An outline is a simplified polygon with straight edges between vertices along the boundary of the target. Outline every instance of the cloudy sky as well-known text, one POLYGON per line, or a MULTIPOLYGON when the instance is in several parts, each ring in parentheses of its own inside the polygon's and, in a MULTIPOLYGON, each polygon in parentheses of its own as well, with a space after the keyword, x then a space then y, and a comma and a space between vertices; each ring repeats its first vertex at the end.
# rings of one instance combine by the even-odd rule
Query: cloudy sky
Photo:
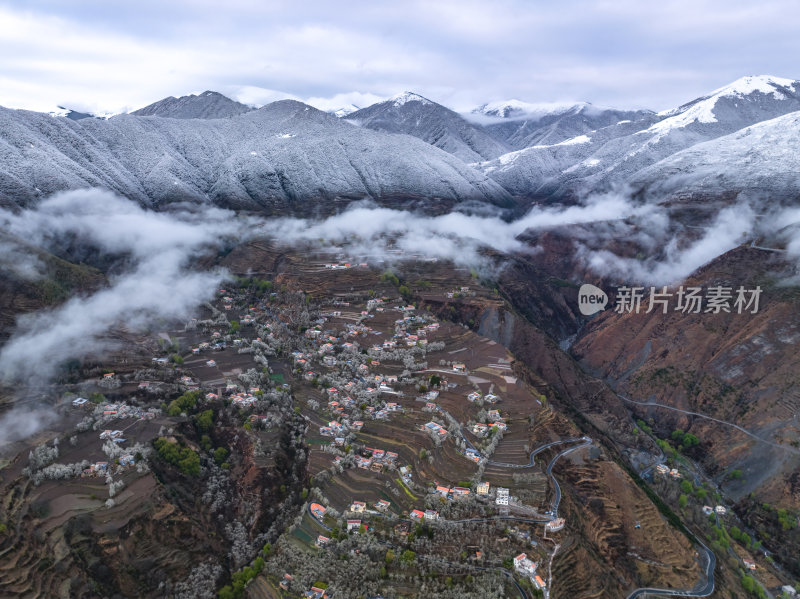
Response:
POLYGON ((662 0, 657 3, 634 0, 562 0, 558 2, 443 0, 366 1, 192 0, 83 1, 39 0, 0 2, 0 105, 45 110, 60 104, 81 110, 117 112, 140 107, 163 97, 213 89, 255 105, 286 97, 297 97, 325 109, 353 102, 359 106, 410 89, 461 111, 486 101, 515 98, 532 102, 589 101, 599 105, 663 109, 678 105, 747 74, 767 74, 800 79, 799 4, 794 0, 662 0))

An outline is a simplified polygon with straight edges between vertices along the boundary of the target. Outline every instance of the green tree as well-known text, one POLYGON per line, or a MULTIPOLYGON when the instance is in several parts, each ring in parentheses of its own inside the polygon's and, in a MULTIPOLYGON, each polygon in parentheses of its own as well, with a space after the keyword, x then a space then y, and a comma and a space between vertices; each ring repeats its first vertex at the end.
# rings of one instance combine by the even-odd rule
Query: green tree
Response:
POLYGON ((196 424, 199 430, 204 432, 208 432, 212 428, 214 424, 214 415, 213 410, 209 409, 202 412, 196 417, 196 424))
POLYGON ((236 599, 233 589, 230 585, 223 586, 218 592, 218 599, 236 599))
POLYGON ((688 500, 687 495, 683 494, 681 494, 679 498, 679 504, 680 508, 685 508, 687 505, 688 500))
POLYGON ((226 460, 229 454, 229 450, 223 447, 217 447, 214 452, 214 459, 218 466, 219 465, 223 464, 226 460))
POLYGON ((170 464, 177 467, 185 474, 192 476, 197 476, 201 473, 200 459, 199 455, 191 449, 177 442, 172 442, 163 437, 159 437, 152 442, 160 457, 170 464))
POLYGON ((682 444, 685 448, 689 448, 695 446, 699 444, 699 439, 693 434, 688 433, 683 436, 682 444))

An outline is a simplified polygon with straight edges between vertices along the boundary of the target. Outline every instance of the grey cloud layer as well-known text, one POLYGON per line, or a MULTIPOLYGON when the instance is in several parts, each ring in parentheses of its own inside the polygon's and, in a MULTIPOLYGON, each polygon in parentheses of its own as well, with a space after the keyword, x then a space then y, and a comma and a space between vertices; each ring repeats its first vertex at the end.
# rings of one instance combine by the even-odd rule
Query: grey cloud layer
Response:
POLYGON ((459 109, 487 101, 514 97, 531 101, 583 100, 624 107, 668 108, 747 73, 770 72, 790 77, 798 75, 793 57, 800 53, 800 38, 795 34, 798 6, 789 0, 773 0, 757 3, 715 0, 702 3, 677 0, 655 4, 624 0, 612 3, 572 0, 556 3, 535 3, 522 0, 383 3, 356 1, 347 7, 319 1, 306 3, 234 1, 224 4, 200 1, 98 3, 85 1, 66 4, 36 0, 26 3, 24 12, 10 2, 0 3, 0 50, 5 58, 0 73, 0 104, 44 109, 56 103, 71 103, 76 109, 115 110, 140 107, 164 96, 215 89, 232 95, 249 85, 249 98, 267 98, 271 89, 302 98, 331 98, 337 94, 366 93, 384 97, 410 88, 459 109))

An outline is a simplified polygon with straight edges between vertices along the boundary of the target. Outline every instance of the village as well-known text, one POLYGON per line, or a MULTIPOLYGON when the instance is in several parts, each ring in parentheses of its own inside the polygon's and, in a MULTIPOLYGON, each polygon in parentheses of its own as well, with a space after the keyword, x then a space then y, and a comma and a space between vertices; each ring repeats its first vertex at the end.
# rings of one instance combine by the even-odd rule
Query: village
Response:
MULTIPOLYGON (((553 508, 550 486, 540 463, 529 462, 529 432, 547 400, 514 375, 507 350, 392 294, 333 297, 307 309, 300 293, 270 292, 255 303, 249 282, 219 289, 204 315, 157 336, 157 350, 140 369, 105 371, 63 396, 79 434, 70 437, 71 452, 54 445, 41 447, 26 472, 37 486, 49 480, 94 479, 108 489, 103 508, 116 513, 132 502, 138 479, 149 472, 154 460, 165 460, 189 477, 226 466, 233 447, 217 446, 213 428, 222 423, 222 411, 240 415, 241 432, 258 444, 272 437, 288 401, 305 421, 309 484, 304 507, 277 543, 284 557, 336 550, 351 535, 373 536, 386 553, 416 557, 383 564, 389 588, 410 569, 425 572, 431 559, 453 570, 456 580, 480 576, 518 587, 518 593, 546 596, 551 575, 543 566, 558 547, 557 536, 566 525, 553 508), (185 436, 186 419, 206 433, 198 443, 185 436), (515 472, 528 473, 522 497, 515 490, 515 472), (458 551, 434 540, 464 536, 458 551), (206 448, 219 460, 203 457, 206 448)), ((291 559, 282 572, 274 571, 270 579, 286 596, 335 597, 339 580, 310 580, 291 559)), ((444 291, 445 299, 475 295, 468 285, 444 291)), ((322 266, 332 276, 352 268, 349 262, 322 266)), ((274 559, 266 559, 265 574, 271 570, 274 559)))
MULTIPOLYGON (((228 573, 197 563, 186 582, 159 582, 179 589, 206 579, 220 597, 419 597, 422 586, 463 596, 548 597, 576 548, 569 531, 576 518, 594 517, 593 511, 569 496, 595 471, 611 467, 593 441, 552 408, 547 384, 522 373, 506 348, 451 318, 454 302, 467 311, 471 302, 498 302, 467 272, 459 285, 437 286, 420 279, 413 298, 392 272, 372 270, 359 259, 297 264, 299 279, 316 283, 304 290, 250 276, 237 278, 218 290, 196 318, 153 333, 137 362, 119 361, 65 391, 60 402, 73 432, 35 448, 23 473, 44 496, 57 496, 57 484, 72 489, 71 501, 60 500, 52 519, 93 509, 102 523, 127 522, 158 488, 185 487, 217 522, 210 527, 232 547, 228 573), (245 476, 257 486, 251 491, 237 482, 245 476)), ((635 495, 625 496, 632 511, 615 518, 637 544, 631 557, 651 570, 653 577, 673 575, 674 568, 656 558, 654 551, 666 524, 635 495), (656 530, 650 547, 646 530, 656 530)), ((682 482, 681 469, 661 462, 652 471, 661 481, 682 482)), ((727 517, 724 505, 703 505, 703 514, 718 519, 727 517)), ((177 510, 175 495, 169 503, 148 507, 161 517, 177 510)), ((422 272, 436 273, 436 263, 425 263, 422 272)), ((755 568, 755 560, 746 554, 744 568, 755 568)))

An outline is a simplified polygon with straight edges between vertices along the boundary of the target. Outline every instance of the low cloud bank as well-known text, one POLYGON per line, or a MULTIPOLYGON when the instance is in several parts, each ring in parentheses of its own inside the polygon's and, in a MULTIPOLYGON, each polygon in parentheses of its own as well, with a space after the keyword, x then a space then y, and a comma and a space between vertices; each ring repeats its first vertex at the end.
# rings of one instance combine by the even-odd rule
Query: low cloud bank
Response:
MULTIPOLYGON (((120 257, 121 271, 110 279, 109 286, 89 296, 74 297, 57 308, 21 317, 16 333, 0 351, 0 378, 7 380, 46 379, 64 359, 96 356, 108 348, 107 331, 116 327, 139 329, 160 318, 186 318, 196 306, 211 298, 226 274, 220 271, 204 272, 189 268, 192 257, 219 246, 225 240, 267 236, 284 245, 306 244, 319 249, 393 261, 416 256, 449 260, 464 268, 492 268, 480 252, 487 247, 503 252, 531 252, 537 250, 518 238, 525 231, 572 225, 594 225, 575 229, 584 232, 589 229, 602 240, 629 240, 645 250, 645 257, 624 258, 575 235, 576 256, 600 275, 610 275, 659 286, 674 283, 755 233, 759 219, 749 204, 739 204, 723 209, 712 223, 689 242, 683 226, 672 222, 664 209, 652 204, 635 203, 622 193, 593 196, 581 204, 565 207, 536 207, 519 220, 508 222, 498 217, 451 213, 435 217, 361 203, 325 220, 240 218, 228 211, 210 207, 155 213, 103 190, 62 192, 21 213, 0 212, 0 225, 9 235, 46 249, 73 243, 97 248, 100 252, 120 257)), ((762 222, 761 227, 800 221, 800 210, 778 212, 762 222)), ((789 240, 789 250, 800 256, 800 235, 789 240)), ((39 272, 33 260, 19 269, 35 277, 39 272)))
POLYGON ((710 225, 704 229, 698 238, 693 241, 687 241, 687 232, 683 226, 672 232, 668 219, 664 220, 661 213, 651 220, 642 222, 633 237, 642 247, 653 249, 653 254, 638 258, 622 257, 608 250, 592 250, 577 241, 577 256, 599 275, 611 275, 635 283, 642 283, 657 286, 676 284, 683 280, 695 270, 738 245, 753 234, 756 223, 756 214, 748 204, 742 204, 723 209, 710 225))
POLYGON ((106 332, 115 327, 141 329, 158 318, 185 318, 199 304, 211 298, 225 275, 223 271, 202 272, 189 269, 191 258, 220 244, 225 237, 236 236, 239 226, 232 213, 214 209, 193 212, 159 213, 147 211, 131 202, 104 191, 88 190, 62 193, 44 201, 34 209, 15 214, 0 212, 0 223, 9 233, 43 248, 57 247, 69 241, 97 248, 101 253, 120 256, 121 272, 111 277, 109 286, 91 295, 74 297, 57 308, 26 315, 19 319, 16 332, 0 352, 0 378, 7 381, 46 381, 65 359, 95 357, 109 348, 106 332))
MULTIPOLYGON (((0 351, 0 380, 34 385, 46 382, 65 359, 98 357, 110 348, 109 331, 115 329, 144 329, 159 319, 185 319, 202 303, 211 299, 226 275, 222 270, 202 271, 191 267, 194 258, 228 243, 266 236, 288 246, 305 245, 318 250, 392 261, 416 257, 450 260, 457 265, 481 270, 494 268, 482 251, 487 247, 502 252, 534 252, 538 250, 519 238, 526 231, 559 227, 574 234, 575 257, 600 275, 612 275, 634 282, 663 285, 679 282, 699 267, 761 231, 780 232, 789 256, 800 258, 800 210, 793 209, 758 215, 748 202, 723 208, 711 224, 689 236, 684 225, 672 221, 665 207, 634 202, 622 192, 590 197, 581 205, 536 208, 512 223, 495 216, 452 213, 436 217, 360 203, 339 214, 322 220, 245 218, 225 210, 194 206, 167 212, 153 212, 103 190, 63 192, 19 213, 0 211, 1 246, 0 267, 32 280, 44 274, 32 247, 55 251, 67 247, 88 247, 117 259, 108 286, 88 296, 76 296, 56 308, 20 317, 15 333, 0 351), (622 257, 602 247, 613 241, 631 242, 645 254, 636 258, 622 257)), ((49 423, 39 411, 19 408, 0 416, 0 437, 10 440, 26 437, 49 423)))
POLYGON ((386 252, 389 246, 403 251, 405 255, 415 255, 452 261, 459 266, 474 267, 489 267, 479 252, 485 246, 503 252, 524 252, 532 249, 517 237, 526 230, 625 218, 645 214, 651 211, 650 206, 636 205, 618 193, 589 198, 584 204, 566 207, 537 207, 518 220, 508 222, 498 217, 449 213, 437 217, 369 205, 359 205, 324 220, 284 218, 264 223, 259 231, 288 246, 303 243, 341 251, 346 244, 349 254, 371 256, 386 260, 397 260, 399 256, 386 252))

